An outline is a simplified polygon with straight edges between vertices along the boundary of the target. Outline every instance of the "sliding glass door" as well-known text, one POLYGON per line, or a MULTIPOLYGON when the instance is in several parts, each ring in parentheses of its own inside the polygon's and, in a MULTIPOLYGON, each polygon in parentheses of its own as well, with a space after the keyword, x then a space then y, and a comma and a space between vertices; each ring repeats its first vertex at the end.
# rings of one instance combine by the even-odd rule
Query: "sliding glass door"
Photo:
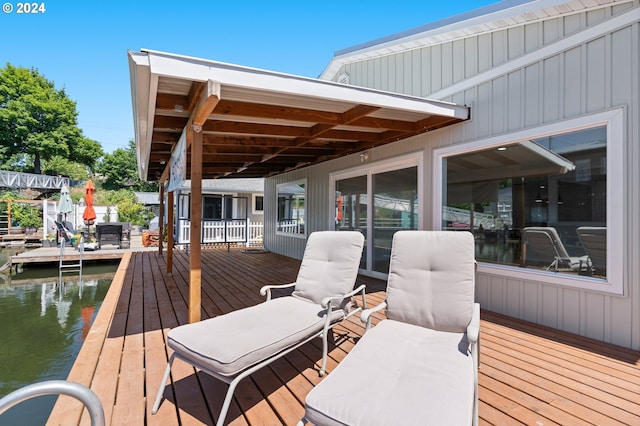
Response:
POLYGON ((360 266, 363 272, 376 276, 382 276, 388 274, 392 240, 395 231, 406 229, 419 229, 419 204, 418 159, 414 158, 406 161, 361 168, 348 173, 335 174, 333 178, 335 195, 335 230, 357 230, 365 236, 365 246, 360 266))
POLYGON ((417 167, 408 168, 372 175, 373 199, 374 199, 373 208, 372 268, 374 272, 388 274, 393 234, 399 230, 416 230, 418 224, 417 167))

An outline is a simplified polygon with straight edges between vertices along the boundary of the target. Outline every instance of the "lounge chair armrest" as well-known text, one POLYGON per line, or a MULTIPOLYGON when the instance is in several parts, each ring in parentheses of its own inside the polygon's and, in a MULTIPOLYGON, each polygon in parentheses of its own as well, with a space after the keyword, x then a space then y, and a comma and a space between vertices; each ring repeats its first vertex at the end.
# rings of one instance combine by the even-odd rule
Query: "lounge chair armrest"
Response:
POLYGON ((267 301, 271 299, 271 290, 274 289, 280 289, 289 288, 295 286, 296 282, 282 285, 268 285, 264 286, 260 289, 260 293, 262 296, 266 296, 267 300, 267 301))
POLYGON ((321 306, 326 309, 332 301, 337 300, 345 300, 343 299, 349 298, 357 294, 357 293, 364 292, 365 286, 364 284, 359 286, 355 289, 343 295, 329 296, 324 298, 321 302, 321 306))
POLYGON ((376 312, 386 308, 388 302, 384 301, 383 302, 376 306, 369 309, 366 309, 362 311, 361 316, 360 318, 361 322, 366 324, 365 331, 365 332, 369 330, 370 329, 371 315, 376 312))
POLYGON ((473 344, 477 343, 479 337, 480 329, 480 306, 478 303, 474 303, 473 310, 472 318, 467 328, 467 337, 469 341, 473 344))

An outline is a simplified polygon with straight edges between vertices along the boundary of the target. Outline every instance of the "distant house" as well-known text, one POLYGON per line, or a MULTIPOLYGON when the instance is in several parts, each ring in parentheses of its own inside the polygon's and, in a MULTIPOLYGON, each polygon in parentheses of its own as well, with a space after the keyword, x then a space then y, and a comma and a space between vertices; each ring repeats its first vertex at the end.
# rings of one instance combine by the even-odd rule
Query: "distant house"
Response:
POLYGON ((159 216, 160 206, 159 192, 135 192, 136 201, 141 204, 145 205, 145 206, 150 208, 152 212, 155 216, 159 216))
POLYGON ((318 81, 158 52, 129 53, 138 146, 159 160, 139 164, 140 176, 160 178, 169 158, 165 141, 185 135, 206 148, 203 176, 264 176, 264 246, 270 251, 301 259, 308 234, 322 230, 358 230, 367 237, 360 273, 386 278, 393 235, 399 229, 470 230, 476 235, 477 278, 476 298, 484 309, 638 350, 640 346, 640 195, 640 143, 640 5, 637 1, 509 0, 337 52, 318 81), (197 110, 171 110, 178 88, 184 105, 191 105, 191 92, 204 93, 197 110), (165 109, 148 108, 162 98, 165 109), (164 136, 154 143, 156 132, 164 136))
MULTIPOLYGON (((203 179, 202 184, 202 233, 203 243, 226 242, 230 240, 237 241, 254 240, 259 239, 262 243, 262 228, 264 208, 264 178, 240 178, 238 179, 203 179), (231 227, 235 233, 231 235, 231 227)), ((174 227, 176 244, 185 244, 190 241, 189 232, 191 181, 187 180, 174 194, 175 212, 174 227)))

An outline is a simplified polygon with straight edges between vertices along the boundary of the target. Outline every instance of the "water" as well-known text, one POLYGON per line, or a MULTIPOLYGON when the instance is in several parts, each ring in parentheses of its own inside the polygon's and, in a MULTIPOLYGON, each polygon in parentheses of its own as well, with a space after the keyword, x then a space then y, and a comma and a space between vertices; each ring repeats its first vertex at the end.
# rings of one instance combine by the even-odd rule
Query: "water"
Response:
MULTIPOLYGON (((115 273, 118 264, 94 265, 86 264, 83 273, 84 281, 79 283, 77 274, 68 274, 63 277, 63 283, 59 285, 57 268, 35 268, 16 275, 10 283, 0 278, 0 397, 26 385, 46 380, 66 379, 100 307, 115 273)), ((41 425, 45 423, 56 400, 56 396, 46 396, 32 399, 12 408, 0 417, 0 425, 41 425)))

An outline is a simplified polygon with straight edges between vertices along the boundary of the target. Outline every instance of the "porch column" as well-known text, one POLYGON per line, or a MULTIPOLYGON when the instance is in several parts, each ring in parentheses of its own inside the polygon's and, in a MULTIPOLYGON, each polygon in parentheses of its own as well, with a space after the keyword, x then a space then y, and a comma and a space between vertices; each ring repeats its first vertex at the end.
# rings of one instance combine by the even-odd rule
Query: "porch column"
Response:
POLYGON ((202 213, 202 145, 203 141, 202 132, 202 127, 198 125, 192 125, 188 130, 191 134, 191 171, 190 175, 191 183, 190 217, 190 268, 189 291, 189 323, 199 322, 201 318, 201 235, 202 213))
POLYGON ((164 182, 161 181, 159 185, 159 198, 160 202, 159 219, 159 227, 158 246, 159 254, 162 255, 163 249, 163 235, 164 213, 164 182))
POLYGON ((168 208, 167 223, 168 221, 167 246, 167 273, 170 277, 172 274, 172 260, 173 250, 174 216, 174 192, 170 191, 168 194, 167 206, 168 208))

